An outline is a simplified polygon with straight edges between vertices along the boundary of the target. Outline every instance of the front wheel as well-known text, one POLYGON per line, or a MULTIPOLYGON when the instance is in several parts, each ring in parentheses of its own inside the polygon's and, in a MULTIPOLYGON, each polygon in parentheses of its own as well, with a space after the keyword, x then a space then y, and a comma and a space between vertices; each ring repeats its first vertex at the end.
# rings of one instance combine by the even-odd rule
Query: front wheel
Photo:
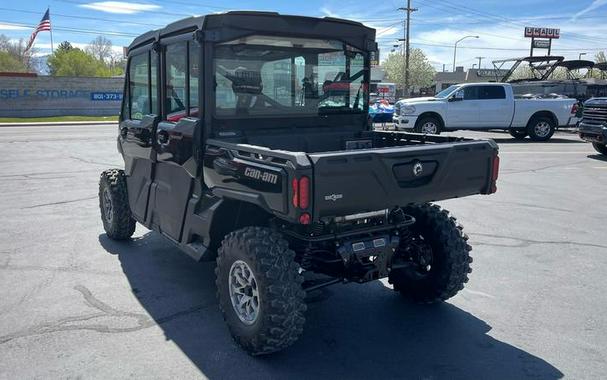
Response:
POLYGON ((556 130, 556 126, 554 122, 551 118, 547 117, 534 117, 529 123, 527 128, 527 132, 532 141, 546 141, 550 139, 556 130))
POLYGON ((249 353, 255 355, 267 354, 281 350, 293 344, 302 333, 305 320, 304 315, 306 308, 304 301, 305 292, 302 288, 303 278, 299 273, 299 267, 294 260, 296 254, 289 249, 287 241, 280 234, 268 228, 256 227, 247 227, 228 234, 224 239, 218 253, 216 272, 216 283, 220 308, 230 331, 236 343, 249 353))
POLYGON ((468 238, 463 232, 462 227, 456 223, 455 218, 449 216, 448 211, 441 209, 438 205, 422 204, 404 208, 405 213, 414 217, 417 222, 410 228, 408 238, 403 238, 397 251, 395 257, 404 262, 410 262, 405 267, 393 270, 389 276, 389 282, 403 295, 421 303, 431 303, 446 300, 456 295, 468 281, 468 275, 471 271, 470 264, 473 260, 470 256, 471 247, 467 242, 468 238))
POLYGON ((417 122, 415 128, 415 132, 419 133, 428 134, 440 134, 441 128, 441 123, 436 117, 428 116, 424 117, 417 122))
POLYGON ((607 145, 603 144, 596 143, 592 143, 593 146, 596 151, 604 155, 607 155, 607 145))

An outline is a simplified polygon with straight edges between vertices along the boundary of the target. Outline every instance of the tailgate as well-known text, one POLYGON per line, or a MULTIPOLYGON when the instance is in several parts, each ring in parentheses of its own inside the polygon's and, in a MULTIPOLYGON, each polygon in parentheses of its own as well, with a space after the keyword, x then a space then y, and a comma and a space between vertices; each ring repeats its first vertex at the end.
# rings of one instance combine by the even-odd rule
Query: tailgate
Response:
POLYGON ((431 144, 329 153, 308 154, 313 165, 314 218, 333 216, 340 216, 384 209, 416 202, 435 201, 475 194, 490 192, 493 158, 498 152, 497 144, 489 140, 431 144))

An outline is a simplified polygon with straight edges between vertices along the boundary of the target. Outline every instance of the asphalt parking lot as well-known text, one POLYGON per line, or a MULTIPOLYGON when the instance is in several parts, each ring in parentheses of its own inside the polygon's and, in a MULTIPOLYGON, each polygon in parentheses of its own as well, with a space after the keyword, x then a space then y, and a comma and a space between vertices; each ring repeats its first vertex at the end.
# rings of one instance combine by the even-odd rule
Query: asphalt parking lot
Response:
POLYGON ((233 343, 216 306, 213 263, 196 263, 158 235, 138 226, 134 240, 119 244, 106 238, 99 218, 97 192, 99 173, 106 168, 122 166, 115 144, 115 125, 52 127, 0 127, 0 377, 8 379, 45 378, 319 378, 358 379, 381 378, 444 379, 599 379, 607 374, 607 230, 607 160, 573 135, 559 132, 550 143, 516 142, 507 134, 459 132, 454 134, 495 138, 500 146, 501 170, 497 194, 440 202, 462 222, 473 246, 474 270, 467 288, 446 304, 422 307, 403 300, 385 282, 333 286, 310 300, 305 333, 294 347, 272 356, 252 359, 233 343))

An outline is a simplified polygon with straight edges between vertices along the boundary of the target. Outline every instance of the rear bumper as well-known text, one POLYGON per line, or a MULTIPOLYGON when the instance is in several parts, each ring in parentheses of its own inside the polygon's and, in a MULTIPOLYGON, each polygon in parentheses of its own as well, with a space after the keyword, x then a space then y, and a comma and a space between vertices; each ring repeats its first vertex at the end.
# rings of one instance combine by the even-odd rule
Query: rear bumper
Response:
POLYGON ((583 122, 579 123, 578 129, 578 133, 581 139, 588 142, 607 144, 607 124, 588 124, 583 122))
POLYGON ((396 130, 401 129, 414 129, 415 125, 417 121, 418 117, 417 115, 401 115, 397 116, 395 115, 392 120, 393 120, 394 127, 396 130))

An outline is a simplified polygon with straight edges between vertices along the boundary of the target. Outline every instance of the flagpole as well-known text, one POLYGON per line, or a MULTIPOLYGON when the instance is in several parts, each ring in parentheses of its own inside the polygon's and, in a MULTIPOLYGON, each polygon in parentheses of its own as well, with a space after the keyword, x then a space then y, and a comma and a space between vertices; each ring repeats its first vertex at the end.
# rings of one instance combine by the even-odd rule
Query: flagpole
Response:
MULTIPOLYGON (((53 36, 52 27, 52 26, 51 26, 49 31, 50 33, 51 50, 51 54, 54 54, 53 36)), ((49 11, 49 21, 50 19, 50 7, 48 7, 49 11)))

